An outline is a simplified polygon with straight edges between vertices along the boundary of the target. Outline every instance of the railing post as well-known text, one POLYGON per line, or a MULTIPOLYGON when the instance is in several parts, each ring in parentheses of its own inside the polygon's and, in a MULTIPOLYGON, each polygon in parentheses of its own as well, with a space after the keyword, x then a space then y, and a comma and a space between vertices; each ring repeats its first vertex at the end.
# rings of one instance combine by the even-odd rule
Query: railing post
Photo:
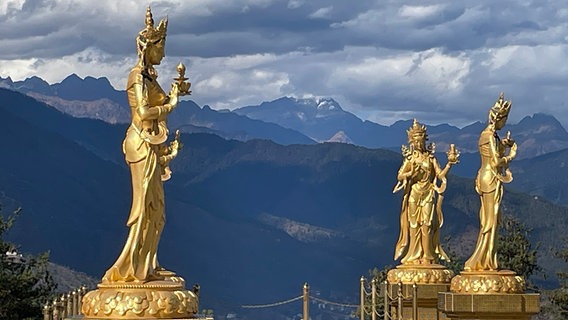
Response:
POLYGON ((77 303, 78 299, 78 294, 77 290, 73 290, 71 293, 72 297, 71 299, 72 303, 72 314, 73 316, 78 315, 77 303))
POLYGON ((308 283, 305 283, 303 289, 303 320, 309 320, 309 287, 308 283))
POLYGON ((360 282, 360 320, 365 320, 365 291, 364 287, 365 283, 365 278, 362 276, 361 275, 360 282))
POLYGON ((413 320, 417 320, 418 318, 418 314, 417 291, 417 287, 416 283, 413 283, 412 289, 413 287, 412 308, 412 314, 413 320))
POLYGON ((54 298, 52 305, 52 312, 53 320, 60 320, 60 312, 59 303, 60 305, 58 298, 54 298))
POLYGON ((388 289, 388 282, 386 279, 383 283, 384 295, 384 305, 383 309, 384 315, 384 320, 389 320, 390 316, 390 301, 388 289))
POLYGON ((60 315, 61 319, 65 319, 67 316, 67 300, 66 295, 64 292, 61 296, 60 301, 61 306, 61 310, 60 315))
POLYGON ((43 319, 46 320, 52 320, 51 309, 49 305, 49 303, 46 303, 43 308, 43 319))
POLYGON ((399 281, 398 284, 398 318, 399 320, 403 320, 403 298, 402 285, 402 281, 399 281))
POLYGON ((73 302, 71 292, 68 292, 66 295, 66 310, 65 314, 67 318, 68 317, 75 315, 73 313, 73 302))
POLYGON ((79 294, 78 303, 78 315, 82 314, 82 299, 86 293, 87 291, 87 290, 86 286, 82 285, 78 290, 79 294))
POLYGON ((372 320, 376 320, 377 309, 376 302, 376 295, 377 291, 376 280, 374 277, 371 283, 372 283, 372 311, 371 318, 372 320))

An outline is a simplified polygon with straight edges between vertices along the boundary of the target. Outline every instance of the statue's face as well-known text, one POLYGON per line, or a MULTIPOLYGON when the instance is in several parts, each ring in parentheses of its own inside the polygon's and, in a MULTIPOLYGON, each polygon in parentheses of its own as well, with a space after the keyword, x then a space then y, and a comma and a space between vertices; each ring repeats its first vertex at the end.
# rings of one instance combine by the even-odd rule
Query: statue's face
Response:
POLYGON ((500 118, 496 120, 495 125, 495 129, 498 130, 502 129, 506 123, 508 117, 506 116, 501 118, 500 118))
POLYGON ((423 134, 415 134, 412 136, 412 140, 411 143, 414 149, 417 150, 424 151, 426 148, 425 143, 426 145, 426 136, 423 134))
POLYGON ((153 44, 149 45, 147 50, 146 55, 147 62, 153 65, 159 65, 164 57, 165 56, 164 45, 165 44, 163 40, 161 40, 156 43, 151 43, 153 44))

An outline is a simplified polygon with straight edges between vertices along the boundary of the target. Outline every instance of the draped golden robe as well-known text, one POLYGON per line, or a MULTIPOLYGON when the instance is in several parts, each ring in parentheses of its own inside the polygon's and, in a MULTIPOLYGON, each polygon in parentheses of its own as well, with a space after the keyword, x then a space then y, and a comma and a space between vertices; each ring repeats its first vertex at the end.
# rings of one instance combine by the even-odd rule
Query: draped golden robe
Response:
POLYGON ((120 255, 114 264, 105 274, 102 283, 136 281, 142 282, 161 278, 154 273, 158 266, 157 257, 158 242, 165 222, 165 208, 162 175, 163 169, 159 163, 160 145, 151 142, 146 134, 156 135, 158 130, 166 130, 158 125, 161 119, 144 119, 142 109, 162 105, 166 102, 167 96, 153 76, 146 74, 141 67, 134 67, 131 72, 128 79, 127 90, 128 99, 132 114, 132 122, 126 133, 123 143, 123 150, 126 161, 130 169, 132 181, 132 204, 127 224, 130 228, 126 243, 120 255))

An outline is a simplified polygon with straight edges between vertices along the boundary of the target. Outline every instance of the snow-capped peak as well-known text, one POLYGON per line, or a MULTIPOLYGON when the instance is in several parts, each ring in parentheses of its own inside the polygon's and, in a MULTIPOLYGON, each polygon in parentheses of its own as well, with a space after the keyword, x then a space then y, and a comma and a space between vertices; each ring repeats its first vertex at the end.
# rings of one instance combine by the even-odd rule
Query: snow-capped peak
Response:
POLYGON ((330 111, 341 110, 341 108, 337 102, 331 98, 321 98, 316 100, 318 110, 326 110, 330 111))
POLYGON ((343 110, 340 106, 334 99, 330 98, 314 97, 308 98, 292 98, 292 100, 298 104, 300 104, 308 106, 312 106, 321 111, 332 111, 343 110))

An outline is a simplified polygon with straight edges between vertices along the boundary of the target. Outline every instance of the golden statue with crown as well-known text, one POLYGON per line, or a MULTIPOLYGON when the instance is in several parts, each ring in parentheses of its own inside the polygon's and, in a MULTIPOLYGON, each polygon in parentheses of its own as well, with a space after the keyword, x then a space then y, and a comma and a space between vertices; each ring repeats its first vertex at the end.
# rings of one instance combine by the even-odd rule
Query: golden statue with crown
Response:
POLYGON ((503 184, 509 183, 514 179, 508 165, 517 155, 517 145, 508 132, 505 138, 501 139, 497 132, 505 126, 513 102, 504 99, 504 94, 501 92, 497 100, 489 111, 488 124, 479 136, 478 145, 481 162, 475 182, 475 188, 480 198, 481 205, 479 213, 480 223, 480 228, 475 250, 471 257, 465 262, 464 271, 453 279, 451 288, 453 292, 513 293, 519 293, 524 292, 525 283, 523 279, 510 270, 500 270, 498 264, 496 243, 501 203, 503 195, 503 184))
POLYGON ((401 264, 395 269, 389 271, 388 276, 389 282, 395 283, 401 281, 408 283, 449 283, 453 273, 437 263, 438 259, 449 260, 440 243, 439 232, 443 222, 442 204, 447 183, 446 176, 452 165, 459 163, 459 152, 452 143, 447 154, 447 164, 442 168, 434 155, 435 145, 431 143, 427 145, 426 141, 428 140, 426 127, 414 119, 413 125, 407 130, 409 146, 402 146, 403 162, 398 172, 396 185, 393 192, 403 191, 403 197, 400 218, 400 233, 395 249, 394 260, 401 259, 401 264))
POLYGON ((458 275, 452 278, 449 292, 438 292, 438 310, 451 320, 471 319, 490 320, 494 319, 511 320, 530 320, 532 316, 540 311, 540 293, 525 293, 525 280, 513 271, 500 269, 498 263, 497 249, 498 229, 503 191, 503 185, 511 182, 513 178, 508 165, 517 155, 517 145, 508 132, 505 138, 500 138, 498 133, 506 124, 512 104, 511 100, 506 100, 502 92, 489 111, 488 122, 486 127, 481 133, 478 140, 478 148, 480 156, 480 166, 475 182, 475 189, 480 199, 480 207, 479 214, 480 228, 475 249, 472 255, 465 263, 464 270, 458 275))
POLYGON ((181 63, 178 67, 179 77, 175 79, 167 95, 157 82, 157 73, 153 66, 160 64, 165 55, 164 51, 168 21, 164 19, 155 27, 150 7, 147 8, 145 23, 145 28, 139 32, 136 41, 139 62, 132 68, 128 78, 126 91, 132 115, 132 120, 122 145, 124 155, 131 173, 133 195, 131 208, 127 223, 129 234, 123 249, 117 260, 107 271, 97 289, 86 294, 82 304, 82 312, 86 318, 106 319, 137 318, 175 319, 192 317, 198 310, 198 301, 197 292, 185 290, 185 281, 173 272, 165 270, 158 262, 157 253, 158 245, 165 222, 165 201, 163 182, 169 179, 171 174, 168 163, 176 157, 181 146, 178 131, 173 141, 166 143, 168 137, 167 118, 171 111, 177 107, 179 96, 190 94, 190 84, 185 77, 185 68, 181 63))

